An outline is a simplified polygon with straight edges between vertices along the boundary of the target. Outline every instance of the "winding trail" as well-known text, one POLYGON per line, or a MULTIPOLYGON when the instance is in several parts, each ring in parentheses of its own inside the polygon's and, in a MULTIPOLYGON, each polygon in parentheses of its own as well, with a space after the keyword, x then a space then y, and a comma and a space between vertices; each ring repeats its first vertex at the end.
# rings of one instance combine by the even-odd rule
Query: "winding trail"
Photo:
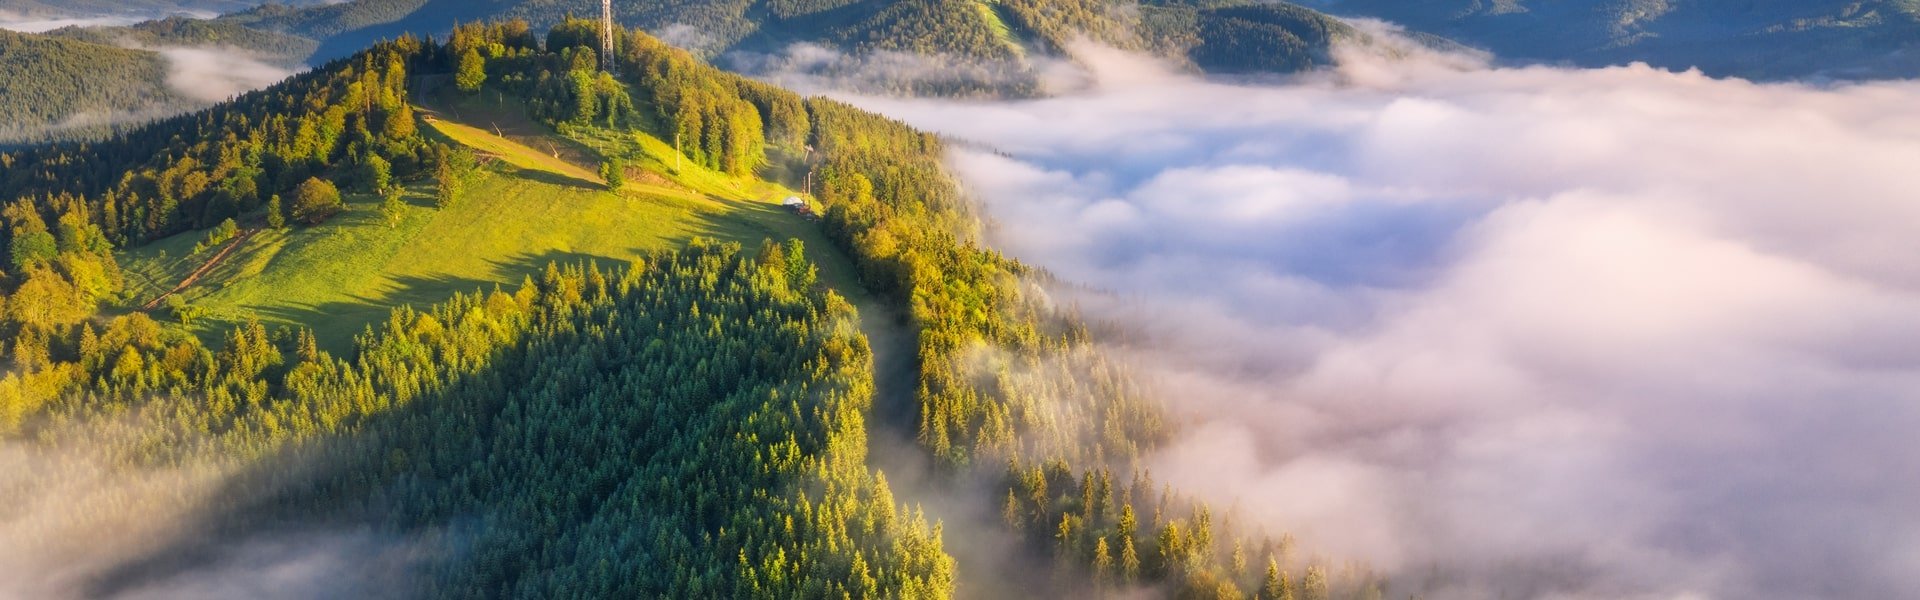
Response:
POLYGON ((260 228, 249 228, 242 231, 231 240, 217 253, 206 262, 191 273, 173 288, 141 306, 138 310, 142 312, 149 312, 158 307, 168 298, 182 291, 191 286, 219 265, 233 253, 246 241, 259 232, 260 228))

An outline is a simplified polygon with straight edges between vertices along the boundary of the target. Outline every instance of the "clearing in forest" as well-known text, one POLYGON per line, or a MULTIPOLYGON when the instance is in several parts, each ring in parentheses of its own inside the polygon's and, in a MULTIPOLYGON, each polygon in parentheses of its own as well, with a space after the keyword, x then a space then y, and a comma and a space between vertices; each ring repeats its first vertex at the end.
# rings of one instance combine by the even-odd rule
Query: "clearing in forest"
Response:
MULTIPOLYGON (((763 240, 801 239, 821 269, 822 282, 858 297, 849 261, 833 249, 816 224, 794 216, 777 205, 794 191, 776 183, 731 177, 673 159, 671 145, 638 131, 574 130, 563 136, 518 116, 520 107, 467 98, 422 108, 429 115, 423 131, 490 156, 462 199, 448 207, 436 207, 432 182, 407 182, 406 207, 392 224, 379 211, 380 198, 369 193, 344 193, 348 210, 322 225, 262 231, 237 245, 232 254, 176 293, 205 315, 184 326, 207 339, 250 319, 312 328, 322 344, 331 349, 346 349, 354 336, 383 321, 394 306, 442 303, 454 293, 515 286, 553 261, 620 263, 654 250, 677 247, 698 236, 758 245, 763 240), (629 163, 627 186, 609 192, 595 172, 599 156, 620 156, 629 163)), ((122 253, 132 298, 149 299, 168 292, 207 262, 207 253, 190 253, 202 233, 189 232, 122 253)))

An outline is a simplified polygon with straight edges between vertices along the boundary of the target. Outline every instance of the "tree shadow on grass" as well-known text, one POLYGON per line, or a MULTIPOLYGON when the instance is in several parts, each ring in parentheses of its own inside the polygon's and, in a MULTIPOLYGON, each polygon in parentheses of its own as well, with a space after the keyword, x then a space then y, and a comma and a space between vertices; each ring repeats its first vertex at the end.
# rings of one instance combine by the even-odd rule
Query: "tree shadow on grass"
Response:
POLYGON ((510 176, 558 186, 580 188, 595 190, 604 190, 605 186, 599 183, 550 171, 528 168, 515 167, 510 176))
POLYGON ((456 293, 472 293, 477 290, 490 289, 493 281, 440 275, 396 278, 390 291, 380 298, 363 298, 350 301, 325 302, 320 304, 252 308, 265 320, 310 328, 322 349, 337 353, 349 350, 355 337, 385 322, 393 310, 402 306, 422 308, 447 301, 456 293))

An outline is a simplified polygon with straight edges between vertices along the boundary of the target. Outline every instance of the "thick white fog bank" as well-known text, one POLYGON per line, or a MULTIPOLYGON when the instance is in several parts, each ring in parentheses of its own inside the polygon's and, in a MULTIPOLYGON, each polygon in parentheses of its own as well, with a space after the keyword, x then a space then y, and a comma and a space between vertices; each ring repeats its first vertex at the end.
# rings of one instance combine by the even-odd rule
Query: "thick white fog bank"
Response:
POLYGON ((1085 92, 1041 100, 989 104, 849 97, 859 105, 971 142, 952 152, 952 165, 992 218, 994 242, 1018 257, 1110 293, 1072 298, 1090 312, 1145 332, 1125 347, 1185 423, 1178 439, 1153 458, 1154 476, 1300 538, 1303 555, 1363 559, 1395 575, 1393 591, 1438 597, 1667 598, 1892 598, 1920 588, 1920 198, 1920 83, 1889 83, 1831 88, 1755 84, 1635 67, 1589 70, 1485 68, 1469 57, 1384 58, 1349 51, 1340 70, 1282 84, 1227 84, 1178 75, 1147 60, 1092 48, 1081 53, 1098 82, 1085 92))

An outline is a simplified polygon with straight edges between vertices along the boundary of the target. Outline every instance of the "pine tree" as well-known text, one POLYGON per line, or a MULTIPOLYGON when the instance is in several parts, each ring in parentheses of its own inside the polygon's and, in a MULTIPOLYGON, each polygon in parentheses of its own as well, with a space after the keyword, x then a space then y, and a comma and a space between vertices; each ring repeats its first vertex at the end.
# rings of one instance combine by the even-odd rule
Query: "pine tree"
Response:
POLYGON ((1273 558, 1269 557, 1265 578, 1260 595, 1261 600, 1294 600, 1290 583, 1285 574, 1281 571, 1277 562, 1273 558))
POLYGON ((1309 566, 1302 581, 1301 588, 1301 600, 1329 600, 1329 584, 1324 569, 1318 566, 1309 566))
POLYGON ((1141 571, 1141 563, 1133 539, 1129 537, 1123 538, 1121 560, 1122 574, 1125 580, 1130 583, 1137 581, 1141 571))
POLYGON ((1002 512, 1002 516, 1006 524, 1011 528, 1017 531, 1024 528, 1025 519, 1023 518, 1020 504, 1011 486, 1008 490, 1007 499, 1002 512))
POLYGON ((1062 556, 1067 556, 1071 554, 1071 546, 1073 530, 1072 516, 1068 514, 1062 514, 1060 522, 1056 530, 1056 535, 1057 547, 1062 556))
POLYGON ((286 218, 282 206, 281 198, 278 194, 271 196, 266 208, 266 217, 269 228, 277 229, 284 229, 286 224, 285 221, 286 218))
POLYGON ((1248 565, 1242 542, 1237 539, 1234 542, 1231 554, 1232 575, 1236 578, 1245 577, 1248 565))
POLYGON ((1094 569, 1096 578, 1099 583, 1104 584, 1110 581, 1114 564, 1106 537, 1102 536, 1097 541, 1092 565, 1094 569))

